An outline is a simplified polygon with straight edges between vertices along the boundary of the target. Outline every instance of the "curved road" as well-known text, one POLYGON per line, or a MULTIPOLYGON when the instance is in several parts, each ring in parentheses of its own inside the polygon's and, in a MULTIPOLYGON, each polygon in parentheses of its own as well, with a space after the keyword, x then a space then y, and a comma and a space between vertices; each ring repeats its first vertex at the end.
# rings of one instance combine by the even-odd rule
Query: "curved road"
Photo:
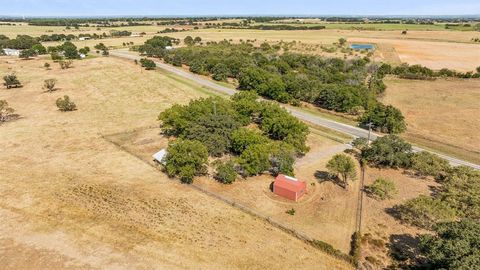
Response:
MULTIPOLYGON (((284 108, 288 110, 291 114, 300 119, 307 122, 334 130, 354 137, 359 137, 368 138, 368 131, 360 128, 341 123, 308 113, 293 107, 283 105, 284 108)), ((232 95, 238 92, 234 89, 220 85, 202 77, 167 64, 155 60, 156 65, 160 68, 180 76, 191 80, 198 84, 228 95, 232 95)), ((475 164, 452 157, 434 152, 414 146, 413 150, 417 152, 420 151, 427 151, 435 154, 449 161, 451 165, 456 166, 461 165, 471 167, 480 171, 480 165, 475 164)), ((140 60, 142 57, 125 50, 110 51, 110 55, 131 60, 140 60)), ((380 135, 371 132, 371 139, 373 140, 379 137, 380 135)))

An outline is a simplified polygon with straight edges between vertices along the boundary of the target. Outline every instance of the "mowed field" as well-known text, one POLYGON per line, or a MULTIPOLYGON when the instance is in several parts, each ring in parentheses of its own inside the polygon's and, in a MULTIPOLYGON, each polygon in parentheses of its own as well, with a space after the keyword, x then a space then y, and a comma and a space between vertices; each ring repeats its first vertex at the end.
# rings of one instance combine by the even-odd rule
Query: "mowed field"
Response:
POLYGON ((400 109, 406 118, 408 126, 407 131, 404 136, 409 140, 446 153, 450 153, 480 164, 480 144, 479 140, 480 128, 480 86, 480 79, 439 79, 432 81, 405 80, 394 78, 389 78, 385 81, 388 86, 385 95, 382 99, 383 103, 391 104, 400 109))
POLYGON ((17 89, 0 89, 0 99, 6 99, 22 118, 0 125, 0 220, 0 260, 4 269, 235 269, 351 269, 346 263, 336 260, 261 220, 253 217, 167 177, 156 169, 105 140, 104 135, 157 126, 157 114, 175 103, 184 103, 191 99, 209 95, 205 89, 158 71, 148 72, 130 62, 111 58, 97 58, 75 62, 72 69, 60 70, 58 64, 52 64, 52 70, 44 70, 43 65, 46 59, 23 61, 14 58, 0 57, 0 73, 16 72, 25 87, 17 89), (57 110, 54 100, 68 94, 78 106, 78 111, 63 113, 57 110), (42 91, 43 79, 56 78, 58 90, 52 93, 42 91))

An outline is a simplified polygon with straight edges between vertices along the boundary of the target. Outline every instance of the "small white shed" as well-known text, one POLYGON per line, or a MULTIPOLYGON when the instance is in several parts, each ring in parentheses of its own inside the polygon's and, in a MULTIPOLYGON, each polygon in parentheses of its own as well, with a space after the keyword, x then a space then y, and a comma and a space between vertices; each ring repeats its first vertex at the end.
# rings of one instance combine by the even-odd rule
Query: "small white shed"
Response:
POLYGON ((21 51, 21 50, 6 48, 4 50, 3 48, 3 53, 4 51, 5 55, 12 56, 19 56, 21 51))
POLYGON ((165 165, 165 161, 163 160, 164 158, 167 154, 167 153, 166 149, 163 149, 153 155, 152 156, 154 160, 155 161, 163 165, 165 165))

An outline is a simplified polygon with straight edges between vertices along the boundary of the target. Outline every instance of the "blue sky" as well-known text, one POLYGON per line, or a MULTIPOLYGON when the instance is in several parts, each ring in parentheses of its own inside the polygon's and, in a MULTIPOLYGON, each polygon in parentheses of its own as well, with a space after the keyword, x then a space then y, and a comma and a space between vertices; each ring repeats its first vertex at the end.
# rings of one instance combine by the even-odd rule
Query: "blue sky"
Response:
POLYGON ((449 15, 480 14, 480 0, 315 0, 238 0, 232 1, 224 0, 119 0, 0 0, 0 15, 21 16, 70 16, 133 15, 257 15, 396 15, 449 15))

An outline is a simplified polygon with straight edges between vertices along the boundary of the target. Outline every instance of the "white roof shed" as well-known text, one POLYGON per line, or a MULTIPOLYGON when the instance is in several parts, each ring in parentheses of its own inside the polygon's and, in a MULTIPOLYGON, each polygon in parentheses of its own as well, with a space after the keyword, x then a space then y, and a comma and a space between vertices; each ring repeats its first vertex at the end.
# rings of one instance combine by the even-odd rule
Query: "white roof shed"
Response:
POLYGON ((167 153, 166 149, 163 149, 153 155, 151 156, 153 157, 155 161, 159 162, 161 164, 165 165, 164 158, 167 154, 167 153))

